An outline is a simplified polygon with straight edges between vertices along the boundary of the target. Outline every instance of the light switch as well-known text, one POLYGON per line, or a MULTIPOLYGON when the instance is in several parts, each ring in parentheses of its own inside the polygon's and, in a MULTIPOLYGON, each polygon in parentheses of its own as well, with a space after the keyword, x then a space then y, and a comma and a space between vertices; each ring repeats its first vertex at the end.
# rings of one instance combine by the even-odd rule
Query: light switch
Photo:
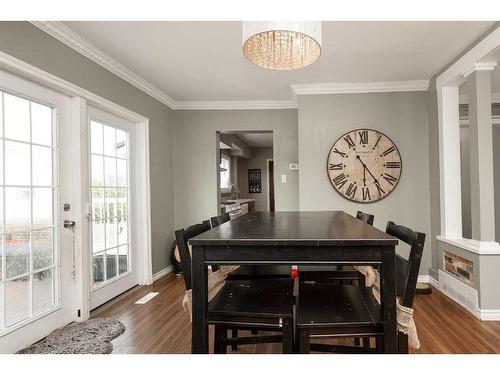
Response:
POLYGON ((288 177, 286 175, 282 175, 281 177, 281 181, 282 183, 286 183, 287 181, 286 177, 288 177))

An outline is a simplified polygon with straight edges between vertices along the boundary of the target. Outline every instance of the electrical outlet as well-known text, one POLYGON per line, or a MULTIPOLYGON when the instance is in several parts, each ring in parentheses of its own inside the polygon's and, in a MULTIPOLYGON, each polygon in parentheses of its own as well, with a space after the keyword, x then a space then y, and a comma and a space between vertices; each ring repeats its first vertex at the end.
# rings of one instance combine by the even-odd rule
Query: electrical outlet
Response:
POLYGON ((289 163, 289 170, 298 170, 299 168, 299 164, 295 163, 291 163, 290 165, 289 163))
POLYGON ((286 175, 282 175, 281 177, 281 181, 282 183, 286 183, 287 181, 287 177, 286 179, 287 176, 286 175))

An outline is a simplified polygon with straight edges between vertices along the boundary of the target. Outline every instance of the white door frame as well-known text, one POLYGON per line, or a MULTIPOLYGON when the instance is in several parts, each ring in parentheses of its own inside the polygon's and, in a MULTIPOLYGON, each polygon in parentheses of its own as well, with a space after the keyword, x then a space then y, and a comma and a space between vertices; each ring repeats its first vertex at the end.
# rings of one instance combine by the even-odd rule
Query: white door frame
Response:
POLYGON ((137 214, 137 234, 138 280, 140 285, 148 285, 153 282, 152 271, 151 222, 150 181, 149 138, 149 119, 56 76, 46 72, 12 56, 0 51, 0 68, 12 73, 70 96, 74 134, 75 137, 80 137, 80 149, 75 151, 82 173, 74 175, 75 189, 79 189, 80 200, 73 205, 73 213, 76 224, 75 230, 76 272, 76 291, 80 291, 75 299, 75 321, 88 319, 90 315, 89 304, 90 287, 89 224, 87 218, 89 198, 88 189, 88 163, 87 159, 88 141, 87 104, 135 123, 137 127, 136 131, 137 151, 135 157, 137 186, 136 184, 137 214))

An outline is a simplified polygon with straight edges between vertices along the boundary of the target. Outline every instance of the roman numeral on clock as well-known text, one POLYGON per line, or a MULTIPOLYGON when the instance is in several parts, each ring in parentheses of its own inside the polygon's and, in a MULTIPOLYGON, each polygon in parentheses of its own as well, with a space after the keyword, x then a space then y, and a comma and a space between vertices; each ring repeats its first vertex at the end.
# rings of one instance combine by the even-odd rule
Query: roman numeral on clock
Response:
POLYGON ((401 168, 401 164, 400 162, 396 162, 390 161, 391 162, 386 162, 385 164, 386 168, 398 169, 401 168))
POLYGON ((385 192, 377 182, 375 185, 380 196, 384 195, 385 193, 385 192))
POLYGON ((362 131, 360 131, 359 134, 360 143, 361 145, 365 145, 368 144, 368 131, 366 130, 362 131))
POLYGON ((371 200, 370 192, 368 187, 363 187, 362 189, 362 193, 363 199, 364 201, 369 200, 371 200))
POLYGON ((394 151, 395 151, 395 147, 393 146, 390 147, 381 154, 381 156, 386 156, 394 151))
POLYGON ((345 194, 346 196, 352 198, 350 199, 354 199, 355 194, 357 189, 357 187, 354 183, 350 183, 350 184, 346 190, 345 194))
POLYGON ((342 170, 343 168, 343 164, 341 163, 339 164, 330 164, 329 166, 329 170, 342 170))
POLYGON ((386 181, 392 185, 394 185, 397 180, 397 178, 389 174, 385 173, 383 176, 383 177, 386 181))
POLYGON ((347 182, 347 178, 345 174, 343 173, 339 175, 332 179, 332 181, 338 189, 342 188, 345 184, 347 182))
POLYGON ((340 151, 336 148, 334 148, 333 151, 333 153, 337 153, 338 154, 342 157, 344 158, 348 155, 345 153, 340 151))
POLYGON ((350 135, 348 135, 343 138, 347 143, 350 149, 351 148, 355 148, 355 144, 353 140, 350 135))
POLYGON ((380 134, 376 142, 373 147, 374 150, 377 146, 382 136, 380 134))

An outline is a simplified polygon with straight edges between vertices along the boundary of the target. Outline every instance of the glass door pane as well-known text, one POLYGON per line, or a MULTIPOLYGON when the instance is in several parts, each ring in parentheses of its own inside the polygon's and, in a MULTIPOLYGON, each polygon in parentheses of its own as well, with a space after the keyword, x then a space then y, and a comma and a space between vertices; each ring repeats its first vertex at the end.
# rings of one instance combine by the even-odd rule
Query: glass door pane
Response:
POLYGON ((25 323, 48 312, 57 306, 57 284, 54 280, 57 274, 57 251, 54 239, 59 234, 55 221, 57 187, 54 176, 55 145, 54 138, 54 108, 4 91, 0 91, 0 335, 14 326, 25 323))
POLYGON ((118 277, 130 271, 129 236, 128 238, 130 217, 129 208, 129 155, 128 151, 129 135, 126 131, 96 120, 90 120, 90 151, 90 179, 91 215, 92 279, 94 289, 106 285, 118 277))

